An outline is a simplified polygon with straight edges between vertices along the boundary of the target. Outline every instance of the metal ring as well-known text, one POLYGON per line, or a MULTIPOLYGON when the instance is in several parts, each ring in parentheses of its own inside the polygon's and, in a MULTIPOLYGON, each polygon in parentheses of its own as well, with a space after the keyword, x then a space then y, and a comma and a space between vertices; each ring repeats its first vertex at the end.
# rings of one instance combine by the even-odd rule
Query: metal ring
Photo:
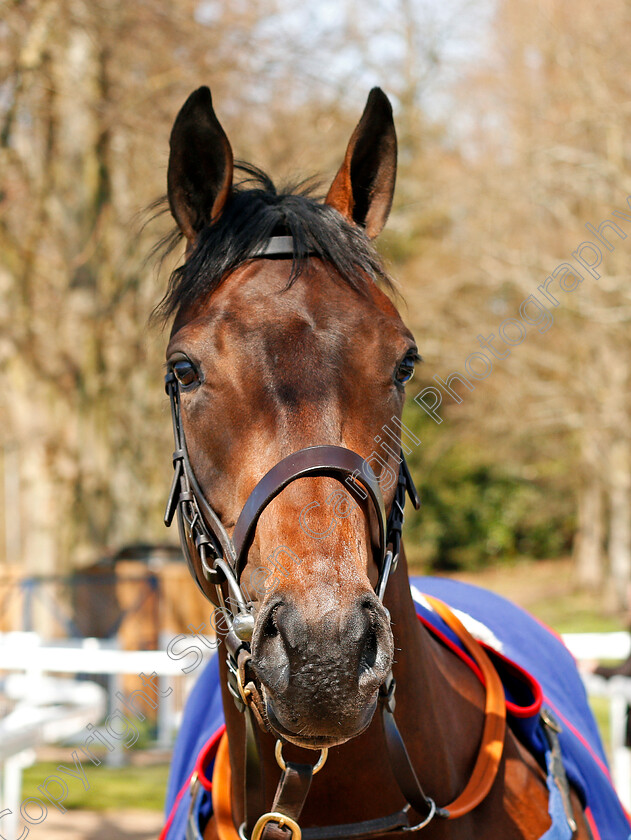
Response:
MULTIPOLYGON (((286 764, 282 755, 283 742, 279 739, 278 739, 275 746, 275 755, 277 763, 281 770, 285 772, 286 764)), ((320 757, 313 767, 312 772, 313 775, 317 774, 322 768, 326 762, 328 755, 328 748, 324 748, 320 750, 320 757)))
POLYGON ((431 798, 427 797, 427 799, 430 804, 430 811, 428 816, 420 823, 416 825, 406 828, 401 829, 406 832, 415 832, 425 827, 429 824, 436 814, 437 808, 435 802, 431 798))

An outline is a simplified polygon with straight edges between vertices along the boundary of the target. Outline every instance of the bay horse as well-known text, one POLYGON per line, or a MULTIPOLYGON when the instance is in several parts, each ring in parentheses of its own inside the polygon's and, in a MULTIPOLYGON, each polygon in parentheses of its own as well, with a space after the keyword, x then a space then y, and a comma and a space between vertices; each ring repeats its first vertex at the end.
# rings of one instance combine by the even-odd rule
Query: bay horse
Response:
POLYGON ((380 88, 373 89, 324 202, 304 190, 277 191, 268 177, 254 167, 234 162, 231 145, 215 113, 208 87, 193 92, 176 118, 170 140, 167 200, 186 245, 186 261, 172 276, 160 313, 174 320, 167 352, 167 384, 175 433, 174 481, 167 508, 167 524, 177 515, 184 552, 201 591, 217 605, 224 624, 218 631, 226 653, 218 658, 226 737, 211 739, 214 763, 212 805, 201 820, 193 813, 198 794, 211 789, 196 769, 185 779, 190 803, 186 837, 218 840, 330 840, 397 837, 418 829, 429 840, 534 840, 541 837, 593 838, 584 799, 564 775, 554 721, 547 728, 549 764, 532 752, 507 718, 504 690, 492 660, 455 615, 436 598, 426 601, 456 636, 465 653, 459 655, 416 617, 400 535, 406 494, 418 502, 402 451, 401 417, 406 387, 419 357, 415 339, 384 290, 393 288, 372 243, 385 225, 392 203, 397 163, 397 144, 391 104, 380 88), (560 807, 552 820, 553 789, 560 807))

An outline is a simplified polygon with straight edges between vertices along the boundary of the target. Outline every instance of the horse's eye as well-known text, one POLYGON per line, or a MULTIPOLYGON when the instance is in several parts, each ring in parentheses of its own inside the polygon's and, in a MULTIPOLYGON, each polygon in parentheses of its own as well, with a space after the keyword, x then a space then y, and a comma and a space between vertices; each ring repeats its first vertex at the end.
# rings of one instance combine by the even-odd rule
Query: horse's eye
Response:
POLYGON ((413 376, 415 368, 415 362, 419 359, 417 351, 410 351, 397 366, 394 373, 394 382, 399 387, 403 387, 413 376))
POLYGON ((199 383, 200 379, 198 371, 191 361, 187 359, 180 359, 173 364, 172 368, 176 378, 180 385, 185 388, 199 383))

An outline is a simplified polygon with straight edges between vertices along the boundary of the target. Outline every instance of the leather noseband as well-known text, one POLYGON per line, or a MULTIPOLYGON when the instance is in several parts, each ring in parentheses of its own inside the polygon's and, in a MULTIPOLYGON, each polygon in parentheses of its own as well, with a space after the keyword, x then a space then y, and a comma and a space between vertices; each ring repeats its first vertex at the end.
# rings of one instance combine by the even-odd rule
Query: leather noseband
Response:
POLYGON ((357 488, 356 481, 360 482, 366 490, 376 512, 377 532, 372 534, 378 568, 382 567, 385 554, 386 528, 386 518, 383 499, 378 482, 369 464, 355 452, 343 447, 331 445, 322 445, 304 448, 291 454, 272 467, 257 484, 246 501, 235 527, 233 535, 236 557, 236 573, 238 580, 247 561, 247 555, 253 539, 259 518, 265 508, 284 488, 297 479, 315 476, 327 476, 340 481, 357 499, 366 498, 366 494, 357 488))
POLYGON ((306 477, 323 476, 334 478, 342 484, 356 500, 370 500, 375 516, 368 511, 374 559, 380 572, 376 593, 382 600, 389 574, 395 568, 398 557, 406 492, 418 509, 419 499, 402 454, 396 492, 390 515, 386 517, 382 493, 377 479, 369 463, 358 454, 346 448, 333 445, 312 446, 296 451, 280 461, 265 474, 251 492, 239 516, 231 538, 201 490, 189 459, 181 417, 179 384, 172 370, 165 377, 166 391, 170 399, 175 445, 173 456, 174 475, 165 513, 165 524, 169 527, 177 511, 181 545, 191 573, 204 595, 222 609, 230 626, 234 623, 235 611, 245 617, 252 615, 240 586, 240 580, 261 514, 274 498, 293 481, 306 477), (227 603, 220 588, 227 580, 231 597, 227 603), (218 603, 211 597, 207 584, 214 585, 218 603))

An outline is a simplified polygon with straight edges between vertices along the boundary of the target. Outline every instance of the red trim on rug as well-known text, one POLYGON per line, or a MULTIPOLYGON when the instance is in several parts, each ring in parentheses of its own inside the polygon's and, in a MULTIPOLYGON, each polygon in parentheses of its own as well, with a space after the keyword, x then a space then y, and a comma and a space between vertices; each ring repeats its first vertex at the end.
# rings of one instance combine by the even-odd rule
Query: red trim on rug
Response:
POLYGON ((206 790, 211 791, 213 782, 208 780, 205 774, 206 765, 216 753, 219 743, 226 729, 225 724, 212 734, 200 751, 196 760, 195 765, 176 797, 166 822, 159 836, 159 840, 166 840, 170 828, 182 798, 189 788, 192 777, 197 772, 199 781, 206 790))
POLYGON ((594 840, 601 840, 601 837, 595 822, 589 806, 584 808, 584 814, 587 822, 591 830, 594 840))
POLYGON ((541 626, 552 635, 558 639, 567 649, 567 647, 564 642, 561 634, 541 619, 535 615, 531 613, 527 612, 527 615, 532 618, 541 626))
MULTIPOLYGON (((497 656, 509 667, 523 677, 525 682, 531 690, 534 697, 533 702, 527 706, 520 706, 506 699, 507 712, 516 717, 525 718, 530 717, 538 713, 543 701, 543 692, 539 682, 526 671, 492 647, 480 641, 481 646, 490 652, 493 656, 497 656)), ((465 663, 469 666, 483 685, 485 683, 482 673, 475 661, 451 639, 426 618, 417 613, 417 617, 426 628, 431 632, 465 663)))
POLYGON ((417 617, 426 628, 442 642, 466 664, 470 667, 482 684, 484 685, 485 681, 482 673, 477 663, 450 638, 440 630, 433 625, 430 621, 423 616, 417 613, 417 617))
POLYGON ((198 779, 201 785, 208 791, 212 791, 212 780, 207 778, 205 771, 207 766, 215 756, 221 739, 226 730, 225 723, 214 733, 204 746, 198 755, 195 765, 194 770, 198 775, 198 779))
MULTIPOLYGON (((589 743, 576 727, 567 719, 546 696, 545 701, 566 725, 575 735, 585 747, 615 790, 615 787, 608 767, 597 754, 589 743)), ((624 806, 622 806, 624 813, 631 826, 631 817, 624 806)), ((589 819, 592 819, 590 810, 589 819)), ((595 840, 600 840, 597 836, 595 840)))
POLYGON ((185 783, 180 790, 177 795, 167 820, 159 836, 159 840, 166 840, 167 835, 173 821, 176 812, 182 798, 190 786, 190 782, 194 772, 194 770, 192 770, 185 783))
POLYGON ((480 642, 490 655, 492 660, 494 656, 502 660, 508 670, 512 670, 528 687, 531 691, 534 698, 532 703, 526 706, 520 706, 508 700, 506 701, 507 709, 513 716, 520 718, 527 718, 538 714, 543 702, 543 690, 538 680, 514 661, 508 658, 503 654, 484 642, 480 642))

